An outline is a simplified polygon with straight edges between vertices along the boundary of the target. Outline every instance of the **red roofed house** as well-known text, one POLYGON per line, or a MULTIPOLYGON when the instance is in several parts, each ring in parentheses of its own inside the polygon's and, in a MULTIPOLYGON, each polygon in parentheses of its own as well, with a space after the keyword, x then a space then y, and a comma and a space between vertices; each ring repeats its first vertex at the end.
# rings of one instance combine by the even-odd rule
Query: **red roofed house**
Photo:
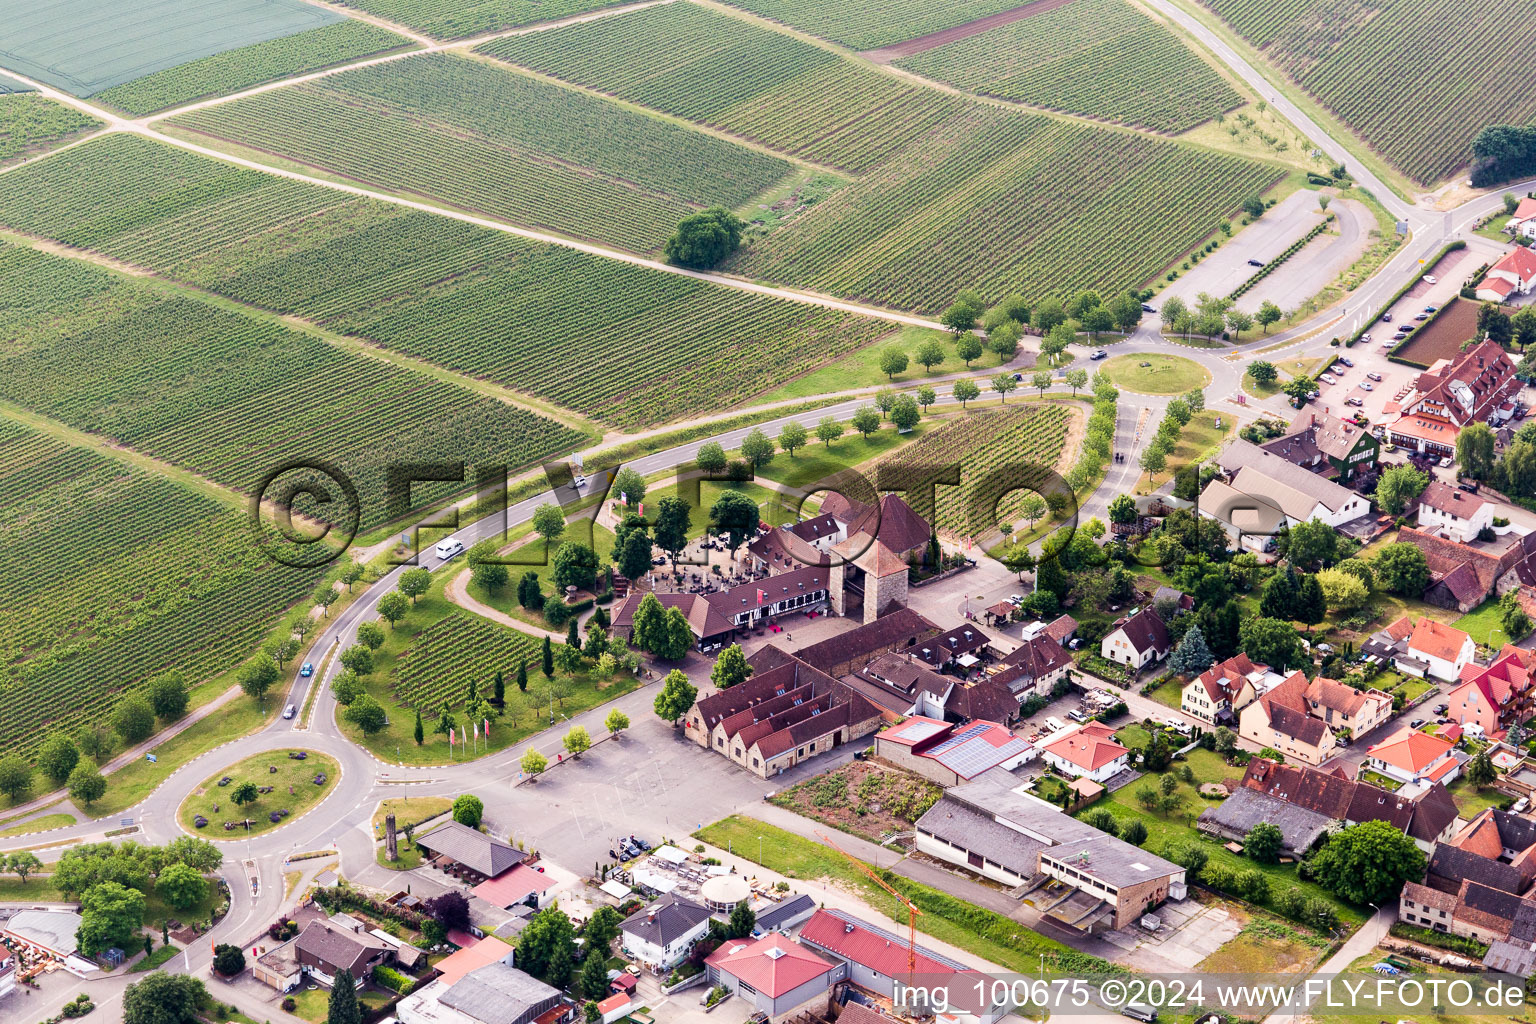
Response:
POLYGON ((1476 297, 1483 301, 1503 302, 1512 294, 1528 294, 1536 282, 1536 254, 1523 246, 1516 246, 1492 265, 1476 291, 1476 297))
MULTIPOLYGON (((1496 427, 1512 418, 1521 383, 1515 376, 1515 362, 1497 343, 1486 341, 1452 357, 1438 361, 1416 379, 1411 392, 1401 401, 1399 418, 1385 425, 1387 439, 1423 454, 1452 455, 1460 428, 1472 422, 1485 422, 1496 427)), ((1536 274, 1536 255, 1522 248, 1520 260, 1531 263, 1530 272, 1536 274)), ((1527 274, 1522 292, 1529 291, 1531 277, 1527 274)))
POLYGON ((1254 682, 1262 679, 1268 666, 1254 664, 1244 652, 1213 666, 1186 684, 1182 690, 1181 711, 1213 724, 1225 723, 1256 698, 1254 682))
POLYGON ((775 932, 756 940, 740 939, 728 940, 705 960, 710 985, 721 986, 749 1001, 755 1011, 765 1013, 775 1019, 804 1007, 810 1002, 823 1000, 831 986, 845 977, 847 968, 819 956, 808 947, 775 932))
POLYGON ((620 992, 612 995, 597 1003, 602 1024, 610 1024, 628 1015, 633 1006, 633 1002, 629 994, 620 992))
POLYGON ((1043 741, 1042 750, 1046 762, 1069 775, 1086 778, 1102 784, 1129 766, 1130 750, 1113 740, 1114 730, 1100 722, 1090 722, 1057 733, 1043 741))
POLYGON ((1507 644, 1488 666, 1469 664, 1462 669, 1460 684, 1446 694, 1447 716, 1476 734, 1479 729, 1482 738, 1501 739, 1511 726, 1525 723, 1533 713, 1533 672, 1536 668, 1536 653, 1507 644))
POLYGON ((1522 235, 1528 238, 1536 238, 1536 199, 1525 197, 1520 200, 1514 212, 1505 223, 1505 230, 1522 235))
POLYGON ((1307 686, 1306 699, 1309 713, 1319 718, 1332 730, 1346 730, 1351 738, 1363 737, 1390 719, 1393 709, 1391 696, 1379 689, 1359 690, 1338 681, 1319 676, 1307 686))
POLYGON ((1445 739, 1405 727, 1387 739, 1368 748, 1365 767, 1406 783, 1426 781, 1448 784, 1458 777, 1461 765, 1454 753, 1454 746, 1445 739))
POLYGON ((1425 616, 1415 622, 1407 615, 1372 636, 1370 646, 1373 653, 1378 646, 1391 648, 1393 664, 1401 671, 1420 678, 1427 677, 1449 682, 1459 679, 1464 668, 1471 663, 1475 652, 1475 644, 1468 633, 1425 616))
POLYGON ((556 882, 550 875, 524 863, 520 863, 497 877, 480 883, 471 890, 471 895, 478 897, 502 909, 509 909, 515 905, 524 903, 536 908, 542 906, 545 894, 556 886, 556 882))
POLYGON ((1441 535, 1462 544, 1471 544, 1484 529, 1492 529, 1495 505, 1474 494, 1468 493, 1442 481, 1435 480, 1429 483, 1421 495, 1417 516, 1418 525, 1421 530, 1441 535))
POLYGON ((1271 747, 1288 756, 1312 765, 1320 764, 1331 756, 1337 743, 1333 732, 1323 719, 1312 714, 1308 701, 1308 682, 1303 672, 1297 671, 1244 708, 1239 719, 1239 735, 1263 746, 1271 747))

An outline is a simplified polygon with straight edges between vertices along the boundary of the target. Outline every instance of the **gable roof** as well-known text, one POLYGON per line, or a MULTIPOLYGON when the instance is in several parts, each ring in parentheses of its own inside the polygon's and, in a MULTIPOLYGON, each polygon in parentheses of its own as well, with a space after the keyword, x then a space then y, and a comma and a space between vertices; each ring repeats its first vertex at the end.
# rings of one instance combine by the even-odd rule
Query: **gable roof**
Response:
POLYGON ((1308 685, 1305 674, 1298 670, 1259 697, 1256 702, 1263 709, 1271 729, 1315 748, 1322 743, 1329 730, 1325 722, 1310 714, 1306 698, 1308 685))
POLYGON ((800 650, 794 655, 802 662, 824 672, 833 667, 893 646, 904 648, 909 640, 919 644, 937 632, 938 628, 918 612, 906 607, 899 607, 869 623, 800 650))
POLYGON ((497 876, 525 860, 527 855, 509 844, 455 821, 448 821, 415 838, 416 845, 460 863, 490 878, 497 876))
POLYGON ((438 963, 436 968, 444 982, 450 986, 472 971, 503 960, 514 953, 513 947, 497 938, 488 936, 456 951, 438 963))
POLYGON ((1470 519, 1481 507, 1490 503, 1477 495, 1464 492, 1440 480, 1432 480, 1420 495, 1419 502, 1420 506, 1429 508, 1464 519, 1470 519))
POLYGON ((1063 643, 1075 633, 1078 627, 1077 621, 1070 614, 1063 614, 1047 624, 1045 633, 1058 643, 1063 643))
MULTIPOLYGON (((904 977, 908 970, 907 940, 838 910, 825 908, 819 910, 803 926, 799 936, 801 942, 867 968, 879 975, 892 978, 904 977)), ((961 964, 917 945, 913 950, 917 974, 945 975, 963 972, 967 969, 961 964)))
POLYGON ((441 1004, 486 1024, 515 1024, 550 1001, 559 999, 560 991, 505 963, 494 962, 470 971, 449 987, 438 999, 441 1004))
POLYGON ((918 644, 909 650, 913 656, 931 665, 942 665, 955 658, 987 646, 992 642, 993 638, 972 621, 953 628, 918 644))
POLYGON ((1536 216, 1536 198, 1522 197, 1508 223, 1519 223, 1536 216))
POLYGON ((1490 273, 1501 270, 1515 273, 1523 280, 1529 280, 1536 272, 1536 255, 1524 246, 1517 245, 1505 254, 1490 267, 1490 273))
POLYGON ((1057 640, 1044 631, 1024 641, 1020 646, 1003 658, 1004 665, 1014 665, 1022 667, 1024 676, 1034 679, 1042 678, 1071 663, 1071 657, 1057 640))
POLYGON ((1448 892, 1459 892, 1462 882, 1470 879, 1483 885, 1517 893, 1523 891, 1527 881, 1519 869, 1503 862, 1488 859, 1445 843, 1437 843, 1430 857, 1426 883, 1437 889, 1448 892))
POLYGON ((518 865, 498 876, 482 882, 471 889, 471 894, 501 908, 508 908, 525 900, 530 894, 546 892, 557 884, 551 876, 524 864, 518 865))
POLYGON ((1255 756, 1250 761, 1241 783, 1243 787, 1253 789, 1314 811, 1331 819, 1342 820, 1347 817, 1353 797, 1354 781, 1331 773, 1297 765, 1283 764, 1255 756))
POLYGON ((1466 632, 1423 615, 1416 623, 1408 642, 1409 649, 1414 652, 1454 662, 1470 638, 1466 632))
POLYGON ((771 998, 776 998, 831 973, 836 968, 806 947, 791 941, 776 931, 756 940, 728 940, 705 960, 708 965, 729 974, 771 998))
POLYGON ((360 968, 381 952, 391 950, 391 946, 365 933, 354 933, 333 925, 325 920, 316 919, 309 922, 295 941, 295 949, 316 958, 322 965, 327 965, 332 969, 328 973, 343 969, 349 970, 355 978, 359 976, 360 968))
POLYGON ((709 920, 711 913, 708 908, 673 894, 667 894, 622 921, 621 931, 663 947, 688 934, 709 920))
POLYGON ((1167 652, 1170 647, 1170 640, 1165 623, 1151 607, 1116 620, 1109 632, 1123 632, 1128 641, 1139 654, 1145 654, 1151 651, 1167 652))
POLYGON ((1348 685, 1333 679, 1318 676, 1307 686, 1306 697, 1309 706, 1326 708, 1348 717, 1354 717, 1371 702, 1385 701, 1390 703, 1391 698, 1377 691, 1359 691, 1348 685))
POLYGON ((1207 669, 1192 681, 1202 687, 1211 700, 1216 703, 1231 702, 1250 681, 1249 676, 1266 670, 1267 666, 1255 665, 1245 653, 1240 653, 1207 669))
POLYGON ((1233 475, 1232 484, 1236 489, 1249 495, 1265 498, 1291 518, 1300 521, 1309 520, 1319 503, 1335 514, 1360 495, 1322 476, 1241 439, 1234 439, 1215 459, 1225 472, 1233 475))

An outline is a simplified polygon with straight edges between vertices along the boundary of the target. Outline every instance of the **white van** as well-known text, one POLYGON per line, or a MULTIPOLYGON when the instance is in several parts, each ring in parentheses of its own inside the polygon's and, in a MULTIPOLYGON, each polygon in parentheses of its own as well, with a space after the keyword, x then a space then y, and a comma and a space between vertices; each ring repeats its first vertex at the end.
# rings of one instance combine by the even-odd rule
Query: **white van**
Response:
POLYGON ((462 553, 465 549, 463 543, 454 537, 435 544, 435 555, 441 560, 448 560, 462 553))
POLYGON ((1046 728, 1048 732, 1053 733, 1063 730, 1066 726, 1057 718, 1053 716, 1047 718, 1045 722, 1046 728))

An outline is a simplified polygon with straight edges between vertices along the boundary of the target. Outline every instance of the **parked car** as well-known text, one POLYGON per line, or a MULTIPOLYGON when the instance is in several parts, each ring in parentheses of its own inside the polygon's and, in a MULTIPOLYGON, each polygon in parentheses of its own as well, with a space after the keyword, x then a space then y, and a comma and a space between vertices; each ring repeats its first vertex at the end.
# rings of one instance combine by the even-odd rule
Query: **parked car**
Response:
POLYGON ((1454 458, 1447 456, 1442 458, 1438 461, 1438 465, 1442 468, 1450 468, 1454 463, 1454 458))
POLYGON ((1387 452, 1395 452, 1397 449, 1394 443, 1388 441, 1383 444, 1382 449, 1387 452))
POLYGON ((1437 311, 1438 307, 1434 305, 1428 305, 1424 307, 1424 313, 1433 313, 1437 311))
POLYGON ((1420 322, 1428 320, 1428 314, 1421 313, 1415 316, 1414 320, 1420 322))
POLYGON ((1320 396, 1320 391, 1314 389, 1309 392, 1307 396, 1309 400, 1317 400, 1320 396))
POLYGON ((1372 341, 1372 337, 1371 333, 1367 332, 1362 334, 1361 339, 1364 342, 1368 343, 1372 341))
POLYGON ((1373 371, 1369 371, 1366 375, 1369 380, 1379 382, 1383 380, 1382 375, 1373 371))
POLYGON ((1382 314, 1381 319, 1384 322, 1392 322, 1393 318, 1393 314, 1389 312, 1382 314))
POLYGON ((1337 382, 1337 378, 1328 372, 1321 373, 1318 379, 1330 385, 1337 382))
POLYGON ((1016 381, 1022 381, 1022 373, 1014 373, 1012 378, 1016 381))
POLYGON ((1339 361, 1347 367, 1354 367, 1355 363, 1351 359, 1346 356, 1341 356, 1339 361))
POLYGON ((1363 406, 1363 400, 1356 396, 1352 396, 1346 400, 1347 404, 1357 407, 1363 406))
POLYGON ((1009 603, 1017 607, 1017 606, 1021 605, 1024 599, 1023 595, 1017 594, 1013 594, 1008 599, 1009 603))
POLYGON ((1264 266, 1264 262, 1256 259, 1247 260, 1248 265, 1261 268, 1264 266))
POLYGON ((1072 711, 1068 712, 1067 717, 1072 720, 1081 723, 1085 721, 1087 716, 1079 709, 1073 709, 1072 711))
POLYGON ((1422 279, 1427 283, 1432 285, 1437 283, 1438 280, 1436 276, 1432 275, 1424 275, 1422 279))
POLYGON ((303 678, 308 678, 312 676, 314 671, 313 665, 309 662, 304 662, 301 668, 299 675, 303 678))
POLYGON ((1478 492, 1480 485, 1474 482, 1462 482, 1457 485, 1459 490, 1469 493, 1474 494, 1478 492))
POLYGON ((1415 729, 1421 727, 1424 723, 1424 719, 1420 718, 1415 718, 1410 723, 1410 728, 1415 729))
POLYGON ((1374 385, 1373 385, 1367 381, 1359 383, 1359 387, 1363 390, 1369 392, 1374 390, 1374 385))

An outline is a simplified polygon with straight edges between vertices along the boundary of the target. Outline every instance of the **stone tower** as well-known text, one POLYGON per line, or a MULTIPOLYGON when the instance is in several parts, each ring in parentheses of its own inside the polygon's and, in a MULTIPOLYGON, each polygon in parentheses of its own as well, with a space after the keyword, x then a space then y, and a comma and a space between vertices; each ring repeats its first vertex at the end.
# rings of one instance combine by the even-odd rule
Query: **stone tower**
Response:
POLYGON ((385 829, 386 860, 392 863, 398 860, 396 829, 396 819, 393 813, 386 814, 385 829))

